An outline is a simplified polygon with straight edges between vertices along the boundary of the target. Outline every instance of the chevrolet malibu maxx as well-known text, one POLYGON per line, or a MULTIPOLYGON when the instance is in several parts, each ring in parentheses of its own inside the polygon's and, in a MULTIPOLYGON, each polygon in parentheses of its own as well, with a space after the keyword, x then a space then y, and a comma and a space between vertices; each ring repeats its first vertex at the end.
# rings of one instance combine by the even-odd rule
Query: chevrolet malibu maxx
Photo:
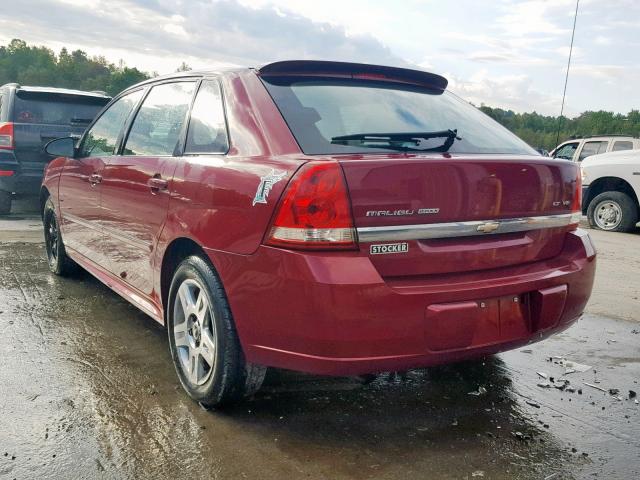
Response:
POLYGON ((422 71, 361 64, 317 61, 283 61, 255 69, 180 73, 139 83, 120 94, 102 111, 75 147, 72 138, 55 139, 46 148, 55 158, 48 166, 40 193, 49 266, 55 274, 69 274, 79 265, 167 328, 170 351, 182 386, 192 398, 206 405, 229 404, 258 389, 268 366, 326 375, 349 375, 403 370, 480 357, 535 342, 567 328, 580 317, 592 290, 596 253, 588 234, 578 228, 581 206, 580 174, 576 163, 545 158, 466 102, 448 92, 446 78, 422 71))

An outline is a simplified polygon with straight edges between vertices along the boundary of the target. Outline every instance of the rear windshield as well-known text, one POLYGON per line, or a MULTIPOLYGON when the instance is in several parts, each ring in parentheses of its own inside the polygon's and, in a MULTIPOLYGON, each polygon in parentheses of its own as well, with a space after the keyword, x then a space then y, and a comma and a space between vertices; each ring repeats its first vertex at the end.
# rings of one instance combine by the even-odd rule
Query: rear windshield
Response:
POLYGON ((75 95, 47 94, 28 92, 18 92, 15 99, 13 111, 13 121, 17 123, 46 124, 81 126, 88 126, 96 115, 109 100, 108 98, 92 97, 83 97, 75 95))
POLYGON ((365 80, 290 77, 268 78, 262 77, 263 82, 305 154, 365 153, 399 151, 447 151, 453 153, 478 153, 538 155, 531 147, 493 120, 471 105, 451 93, 411 85, 365 80), (373 138, 353 138, 371 133, 382 134, 397 134, 387 140, 383 137, 373 138), (413 133, 420 134, 436 133, 441 135, 430 138, 408 135, 413 133), (458 137, 448 142, 445 133, 456 131, 458 137), (339 139, 345 136, 353 136, 348 139, 339 139))

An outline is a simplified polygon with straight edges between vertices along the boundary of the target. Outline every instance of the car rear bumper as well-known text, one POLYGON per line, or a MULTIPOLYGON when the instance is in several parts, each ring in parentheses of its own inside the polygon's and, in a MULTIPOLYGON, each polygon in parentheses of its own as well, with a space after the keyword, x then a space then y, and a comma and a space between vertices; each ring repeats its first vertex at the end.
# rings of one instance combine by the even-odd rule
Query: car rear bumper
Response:
POLYGON ((0 151, 0 170, 9 171, 14 171, 13 175, 9 176, 0 176, 0 190, 12 192, 19 194, 36 194, 40 191, 43 175, 44 163, 40 164, 33 164, 31 168, 24 168, 20 162, 16 158, 12 151, 0 151))
POLYGON ((367 256, 351 252, 313 253, 260 247, 254 255, 242 256, 212 251, 208 252, 224 283, 247 361, 265 365, 320 374, 337 375, 360 374, 428 366, 461 360, 499 352, 534 342, 567 328, 580 317, 590 295, 595 271, 595 251, 587 232, 578 230, 568 234, 561 254, 553 259, 495 270, 451 275, 431 275, 420 278, 381 278, 367 256))

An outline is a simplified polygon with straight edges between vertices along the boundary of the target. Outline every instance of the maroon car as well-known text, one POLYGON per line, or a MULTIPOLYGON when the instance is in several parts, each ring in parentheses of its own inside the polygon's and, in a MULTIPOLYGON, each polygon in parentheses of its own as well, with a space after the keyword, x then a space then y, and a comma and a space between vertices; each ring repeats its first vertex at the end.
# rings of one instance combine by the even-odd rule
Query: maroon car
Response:
POLYGON ((268 366, 321 374, 340 375, 403 370, 482 356, 532 343, 568 327, 580 317, 592 289, 596 253, 587 233, 579 229, 581 185, 578 167, 574 163, 545 158, 469 104, 448 92, 445 78, 421 71, 360 64, 312 61, 286 61, 255 69, 180 73, 143 82, 117 96, 92 124, 76 148, 71 138, 55 139, 46 150, 57 157, 47 168, 41 195, 49 266, 55 274, 65 274, 78 264, 167 328, 171 352, 182 385, 191 397, 208 405, 228 403, 258 389, 268 366))

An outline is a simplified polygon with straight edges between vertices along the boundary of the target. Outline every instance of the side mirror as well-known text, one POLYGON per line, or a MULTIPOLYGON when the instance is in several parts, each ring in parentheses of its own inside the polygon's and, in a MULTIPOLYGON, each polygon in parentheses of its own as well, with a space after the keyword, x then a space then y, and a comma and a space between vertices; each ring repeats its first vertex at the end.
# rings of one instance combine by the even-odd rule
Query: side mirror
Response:
POLYGON ((46 144, 45 149, 44 149, 47 154, 56 157, 71 157, 71 158, 75 156, 75 142, 74 138, 70 137, 64 137, 53 140, 46 144))

